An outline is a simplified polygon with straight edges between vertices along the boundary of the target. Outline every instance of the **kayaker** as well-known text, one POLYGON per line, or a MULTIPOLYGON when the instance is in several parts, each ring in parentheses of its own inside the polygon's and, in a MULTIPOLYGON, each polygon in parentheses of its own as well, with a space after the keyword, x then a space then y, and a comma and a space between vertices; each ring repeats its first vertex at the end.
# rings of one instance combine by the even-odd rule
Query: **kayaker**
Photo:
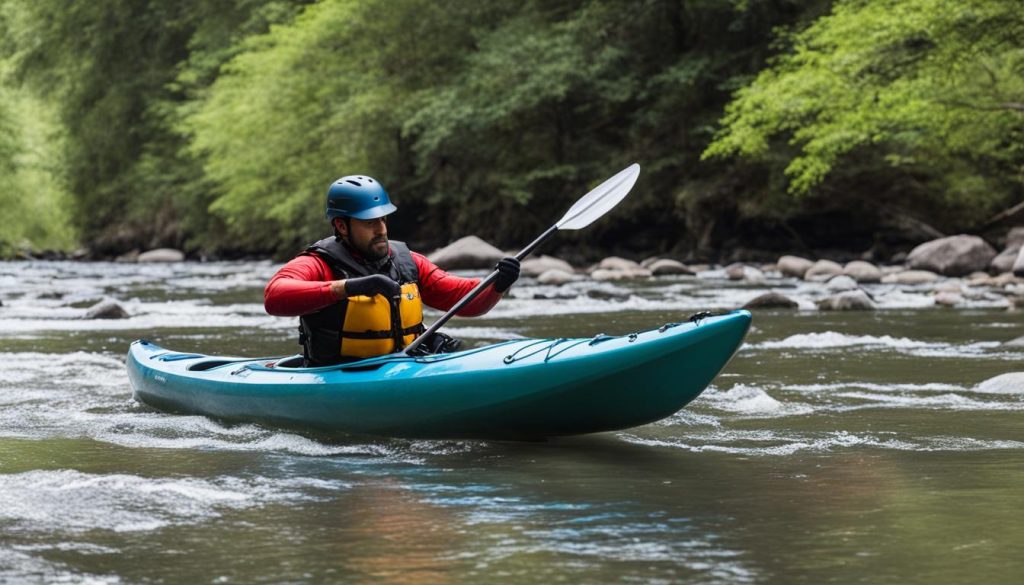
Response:
MULTIPOLYGON (((265 310, 273 316, 300 316, 300 343, 303 347, 306 365, 313 366, 327 365, 400 351, 424 330, 421 304, 447 311, 481 280, 454 276, 442 270, 421 254, 413 252, 402 242, 388 239, 386 217, 397 210, 381 184, 369 176, 354 175, 339 178, 328 188, 326 214, 334 229, 334 235, 314 243, 280 269, 265 287, 265 310)), ((505 257, 497 263, 498 279, 459 312, 459 316, 477 316, 488 312, 519 277, 520 265, 515 257, 505 257)), ((454 351, 459 342, 443 333, 423 344, 432 352, 454 351)))

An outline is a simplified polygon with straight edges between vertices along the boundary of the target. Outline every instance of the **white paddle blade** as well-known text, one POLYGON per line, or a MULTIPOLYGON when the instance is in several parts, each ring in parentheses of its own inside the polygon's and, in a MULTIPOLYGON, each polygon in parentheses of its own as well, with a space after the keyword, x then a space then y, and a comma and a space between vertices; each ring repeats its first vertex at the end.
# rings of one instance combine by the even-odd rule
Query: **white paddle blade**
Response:
POLYGON ((558 230, 574 230, 584 228, 616 206, 629 192, 637 180, 640 172, 640 166, 635 163, 613 176, 584 196, 573 205, 556 225, 558 230))

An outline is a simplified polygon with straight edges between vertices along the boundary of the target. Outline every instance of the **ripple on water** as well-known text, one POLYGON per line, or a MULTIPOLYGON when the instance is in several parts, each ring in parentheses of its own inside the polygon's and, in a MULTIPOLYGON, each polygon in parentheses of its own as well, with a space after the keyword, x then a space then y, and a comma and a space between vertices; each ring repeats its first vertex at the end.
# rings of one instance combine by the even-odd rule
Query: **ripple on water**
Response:
POLYGON ((283 501, 317 500, 320 492, 341 490, 349 487, 346 483, 312 478, 290 478, 284 479, 225 477, 210 479, 186 478, 153 478, 121 474, 98 475, 71 470, 35 470, 22 473, 0 475, 0 519, 8 531, 27 533, 39 532, 77 534, 95 530, 119 532, 143 532, 156 530, 172 525, 191 524, 222 515, 226 511, 243 509, 283 501))

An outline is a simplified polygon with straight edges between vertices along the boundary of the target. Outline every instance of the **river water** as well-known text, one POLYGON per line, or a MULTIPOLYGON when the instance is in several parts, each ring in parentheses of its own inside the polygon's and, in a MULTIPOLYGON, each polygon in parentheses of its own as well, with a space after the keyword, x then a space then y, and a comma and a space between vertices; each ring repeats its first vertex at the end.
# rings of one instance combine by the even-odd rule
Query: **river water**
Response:
POLYGON ((1024 318, 999 295, 978 294, 959 310, 934 308, 927 287, 868 286, 883 308, 875 312, 823 313, 812 308, 820 289, 776 276, 759 287, 730 283, 720 272, 631 283, 577 283, 556 290, 523 280, 488 317, 453 321, 448 331, 475 345, 507 338, 620 334, 678 320, 701 308, 733 308, 770 288, 796 297, 802 310, 757 312, 746 344, 709 389, 686 409, 663 421, 627 431, 534 443, 318 438, 246 424, 229 426, 202 417, 165 415, 133 402, 122 359, 131 340, 143 337, 176 351, 263 356, 295 354, 295 320, 269 317, 262 310, 262 286, 277 267, 269 263, 187 263, 167 266, 91 263, 0 263, 0 494, 0 582, 207 583, 405 582, 410 583, 548 582, 727 583, 1017 583, 1024 567, 1024 389, 992 377, 1024 369, 1024 350, 1002 344, 1024 334, 1024 318), (87 306, 104 297, 118 299, 133 317, 123 320, 81 320, 87 306))

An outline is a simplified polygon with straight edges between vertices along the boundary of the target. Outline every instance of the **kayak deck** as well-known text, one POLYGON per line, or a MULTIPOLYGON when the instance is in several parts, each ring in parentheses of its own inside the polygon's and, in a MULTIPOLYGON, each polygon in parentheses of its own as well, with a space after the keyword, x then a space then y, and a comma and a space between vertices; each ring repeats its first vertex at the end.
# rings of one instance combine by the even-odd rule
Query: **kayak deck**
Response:
POLYGON ((739 348, 752 320, 747 311, 736 311, 626 335, 571 339, 515 340, 454 353, 416 358, 395 354, 340 365, 312 368, 292 367, 295 358, 267 359, 227 358, 169 351, 146 341, 135 341, 129 351, 127 365, 136 400, 162 410, 311 430, 417 438, 537 438, 617 430, 653 422, 673 414, 700 394, 739 348))

